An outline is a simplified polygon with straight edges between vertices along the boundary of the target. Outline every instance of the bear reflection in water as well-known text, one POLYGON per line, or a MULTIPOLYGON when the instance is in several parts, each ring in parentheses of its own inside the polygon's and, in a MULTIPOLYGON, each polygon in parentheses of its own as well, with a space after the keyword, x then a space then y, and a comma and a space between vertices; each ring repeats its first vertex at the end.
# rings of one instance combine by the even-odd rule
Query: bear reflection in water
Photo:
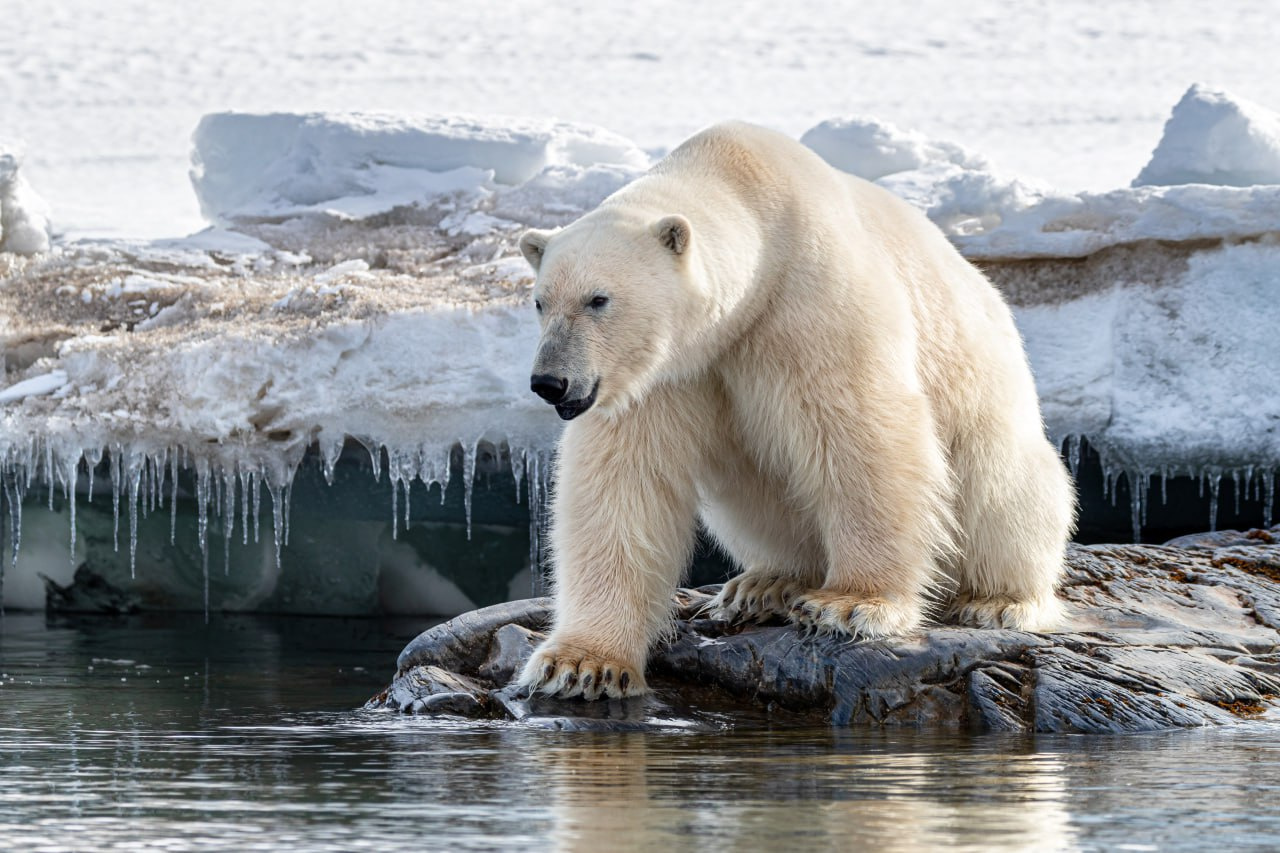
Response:
POLYGON ((550 837, 556 850, 598 850, 602 845, 619 849, 654 849, 690 843, 734 849, 837 848, 909 853, 931 849, 986 850, 1007 845, 1018 850, 1070 850, 1074 834, 1067 811, 1066 763, 1059 757, 1033 754, 1000 756, 1007 771, 993 767, 996 757, 966 749, 960 740, 952 748, 886 752, 845 733, 828 731, 807 736, 756 736, 711 748, 704 742, 698 748, 700 769, 690 774, 690 758, 672 745, 641 735, 594 736, 589 743, 565 742, 546 748, 544 768, 552 797, 550 837), (940 796, 939 779, 952 779, 952 794, 940 796))

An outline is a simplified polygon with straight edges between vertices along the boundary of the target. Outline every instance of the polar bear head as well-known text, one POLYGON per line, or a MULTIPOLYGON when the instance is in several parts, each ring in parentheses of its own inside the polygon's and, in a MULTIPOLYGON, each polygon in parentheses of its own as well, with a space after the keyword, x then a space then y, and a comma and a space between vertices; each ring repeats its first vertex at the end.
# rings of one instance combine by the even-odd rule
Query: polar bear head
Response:
POLYGON ((680 342, 689 332, 687 319, 694 310, 689 272, 692 232, 689 221, 678 214, 647 216, 629 209, 599 210, 558 231, 529 230, 520 239, 520 249, 537 274, 533 297, 541 325, 541 337, 531 376, 531 389, 554 407, 562 419, 569 420, 597 405, 604 411, 623 410, 657 381, 676 358, 680 342))

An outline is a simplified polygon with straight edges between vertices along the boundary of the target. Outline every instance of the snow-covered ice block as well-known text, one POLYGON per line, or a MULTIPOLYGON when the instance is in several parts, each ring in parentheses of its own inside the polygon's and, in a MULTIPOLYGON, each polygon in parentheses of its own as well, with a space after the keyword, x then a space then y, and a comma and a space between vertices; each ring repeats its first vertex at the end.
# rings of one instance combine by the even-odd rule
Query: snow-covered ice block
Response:
POLYGON ((1010 204, 1000 211, 990 227, 969 233, 949 232, 953 242, 971 261, 997 258, 1079 258, 1115 246, 1154 240, 1174 242, 1247 240, 1280 234, 1280 186, 1226 187, 1199 185, 1126 188, 1105 193, 1049 194, 1028 205, 1010 204))
POLYGON ((922 210, 949 236, 979 233, 998 227, 1006 216, 1037 203, 1050 191, 1033 180, 1004 177, 984 158, 950 141, 931 139, 920 132, 901 129, 890 123, 866 117, 828 119, 807 131, 800 140, 835 168, 875 182, 922 210))
POLYGON ((459 116, 407 116, 383 114, 261 114, 219 113, 204 116, 194 134, 192 180, 204 215, 211 221, 224 224, 240 219, 274 219, 319 212, 357 220, 403 206, 457 194, 478 194, 494 187, 521 185, 549 167, 587 168, 604 165, 639 171, 648 165, 648 156, 627 139, 595 126, 533 119, 489 119, 459 116))
POLYGON ((969 170, 987 170, 990 163, 953 142, 931 139, 917 131, 903 130, 888 122, 869 117, 856 116, 829 119, 808 130, 800 141, 837 169, 874 181, 891 174, 915 170, 938 163, 947 163, 969 170))
POLYGON ((33 191, 19 170, 21 160, 18 155, 0 146, 0 252, 11 252, 21 254, 31 254, 48 251, 50 244, 50 228, 48 207, 45 201, 33 191))
POLYGON ((1133 182, 1133 186, 1188 184, 1210 184, 1230 186, 1247 186, 1259 184, 1280 184, 1280 115, 1263 106, 1202 84, 1192 85, 1175 107, 1150 161, 1133 182))

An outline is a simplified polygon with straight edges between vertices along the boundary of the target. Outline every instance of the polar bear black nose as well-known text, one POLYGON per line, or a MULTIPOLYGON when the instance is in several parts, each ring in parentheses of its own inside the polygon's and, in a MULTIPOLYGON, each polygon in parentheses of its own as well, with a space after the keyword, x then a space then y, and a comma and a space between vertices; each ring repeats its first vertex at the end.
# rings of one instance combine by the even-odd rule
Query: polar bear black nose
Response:
POLYGON ((546 401, 550 403, 558 403, 564 396, 567 391, 569 383, 567 379, 557 377, 546 374, 536 374, 531 377, 531 390, 546 401))

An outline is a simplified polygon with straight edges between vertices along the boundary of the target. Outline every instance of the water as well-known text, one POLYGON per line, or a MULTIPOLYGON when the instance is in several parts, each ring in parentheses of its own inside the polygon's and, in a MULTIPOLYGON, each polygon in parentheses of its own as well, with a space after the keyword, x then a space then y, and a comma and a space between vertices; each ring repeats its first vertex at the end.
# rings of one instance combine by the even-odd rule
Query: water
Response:
POLYGON ((588 735, 432 721, 356 709, 388 679, 398 647, 421 626, 412 622, 214 616, 208 628, 200 615, 47 622, 43 615, 9 613, 0 623, 0 848, 32 850, 162 847, 166 849, 659 849, 1092 850, 1183 850, 1280 846, 1280 731, 1266 726, 1124 737, 1010 737, 890 730, 760 730, 708 734, 588 735))

